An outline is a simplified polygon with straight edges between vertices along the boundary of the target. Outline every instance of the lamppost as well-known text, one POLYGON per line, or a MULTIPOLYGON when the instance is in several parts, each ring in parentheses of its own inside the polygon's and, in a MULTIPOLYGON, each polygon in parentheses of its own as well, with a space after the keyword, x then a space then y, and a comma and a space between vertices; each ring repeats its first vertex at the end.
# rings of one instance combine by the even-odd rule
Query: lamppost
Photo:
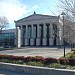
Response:
POLYGON ((61 14, 63 17, 63 41, 64 53, 64 58, 65 56, 65 42, 64 31, 64 15, 66 15, 63 11, 61 14))

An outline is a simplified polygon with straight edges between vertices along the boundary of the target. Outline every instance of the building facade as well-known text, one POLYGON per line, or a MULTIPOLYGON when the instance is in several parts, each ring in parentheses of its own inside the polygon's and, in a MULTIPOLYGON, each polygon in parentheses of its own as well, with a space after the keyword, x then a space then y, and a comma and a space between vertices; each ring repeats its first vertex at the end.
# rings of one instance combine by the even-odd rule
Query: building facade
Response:
POLYGON ((34 12, 35 13, 31 15, 19 20, 15 21, 16 31, 16 45, 17 47, 26 46, 55 46, 62 45, 62 40, 63 42, 62 37, 62 26, 59 20, 59 16, 55 16, 45 15, 37 14, 34 12))
POLYGON ((9 46, 14 47, 16 46, 16 35, 15 37, 16 33, 16 30, 14 29, 10 29, 8 30, 2 30, 0 33, 0 46, 7 47, 11 47, 9 46))

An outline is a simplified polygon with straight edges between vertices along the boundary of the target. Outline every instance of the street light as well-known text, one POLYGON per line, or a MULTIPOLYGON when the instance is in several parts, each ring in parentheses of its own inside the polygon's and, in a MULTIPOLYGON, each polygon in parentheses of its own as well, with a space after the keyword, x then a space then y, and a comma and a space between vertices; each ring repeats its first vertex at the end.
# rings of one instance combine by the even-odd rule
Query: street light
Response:
POLYGON ((65 42, 64 31, 64 15, 66 15, 63 11, 61 14, 63 17, 63 41, 64 53, 64 58, 65 56, 65 42))

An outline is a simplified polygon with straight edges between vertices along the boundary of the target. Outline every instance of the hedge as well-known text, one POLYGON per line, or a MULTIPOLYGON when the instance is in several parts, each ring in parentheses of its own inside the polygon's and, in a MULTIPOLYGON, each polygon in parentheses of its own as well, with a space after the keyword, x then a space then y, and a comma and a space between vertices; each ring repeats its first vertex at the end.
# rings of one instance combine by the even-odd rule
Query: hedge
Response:
POLYGON ((35 62, 33 61, 38 62, 42 62, 43 64, 47 64, 58 63, 64 65, 68 65, 75 66, 75 58, 62 58, 58 59, 54 58, 47 57, 49 58, 45 58, 41 56, 33 56, 35 57, 31 56, 26 56, 28 57, 21 56, 7 55, 0 55, 0 61, 2 59, 6 59, 10 60, 14 61, 12 60, 19 61, 20 60, 24 62, 31 62, 29 61, 35 62))

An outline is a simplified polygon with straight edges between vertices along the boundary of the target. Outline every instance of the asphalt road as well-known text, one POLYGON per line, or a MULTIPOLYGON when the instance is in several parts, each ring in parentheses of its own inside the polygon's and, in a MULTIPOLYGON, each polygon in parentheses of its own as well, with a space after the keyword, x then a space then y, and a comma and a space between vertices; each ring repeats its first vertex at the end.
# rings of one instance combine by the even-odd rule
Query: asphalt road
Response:
MULTIPOLYGON (((39 48, 41 47, 36 48, 32 47, 34 48, 30 47, 32 48, 26 47, 22 49, 9 50, 1 51, 0 50, 0 54, 6 54, 10 55, 23 56, 39 56, 48 57, 59 58, 64 55, 64 51, 62 47, 61 49, 59 48, 49 48, 45 47, 39 48)), ((71 51, 71 49, 70 48, 66 48, 65 52, 67 53, 71 51)))
POLYGON ((8 71, 0 70, 0 75, 32 75, 30 74, 20 73, 12 72, 8 71))

